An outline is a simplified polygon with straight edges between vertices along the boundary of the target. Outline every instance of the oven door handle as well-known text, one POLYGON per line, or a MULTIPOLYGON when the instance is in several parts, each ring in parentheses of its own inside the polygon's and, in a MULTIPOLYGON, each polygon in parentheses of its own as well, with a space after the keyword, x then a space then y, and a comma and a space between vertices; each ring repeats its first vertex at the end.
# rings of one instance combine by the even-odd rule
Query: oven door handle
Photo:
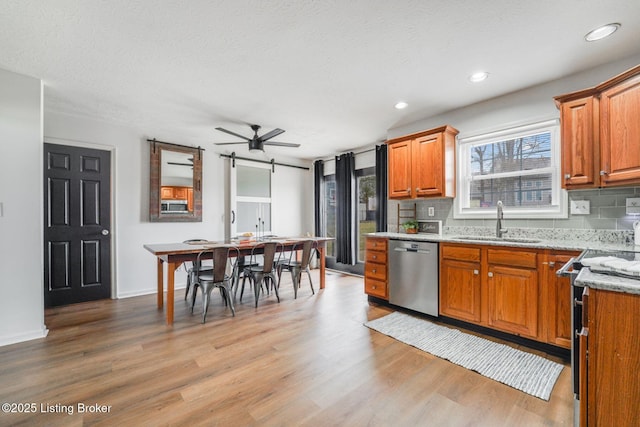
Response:
POLYGON ((570 277, 573 272, 569 271, 569 268, 571 268, 576 257, 572 257, 568 262, 563 265, 560 269, 556 271, 556 275, 560 277, 570 277))

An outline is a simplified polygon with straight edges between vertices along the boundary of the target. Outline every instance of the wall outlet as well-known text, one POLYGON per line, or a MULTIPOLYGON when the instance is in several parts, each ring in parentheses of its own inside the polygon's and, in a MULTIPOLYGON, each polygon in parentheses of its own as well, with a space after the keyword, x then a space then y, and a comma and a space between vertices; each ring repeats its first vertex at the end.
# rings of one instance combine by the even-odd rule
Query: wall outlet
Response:
POLYGON ((640 214, 640 198, 626 198, 626 214, 640 214))
POLYGON ((435 211, 434 207, 428 207, 428 215, 429 217, 433 217, 435 215, 435 211))
POLYGON ((588 200, 572 200, 570 206, 570 213, 574 215, 588 215, 590 212, 590 201, 588 200))

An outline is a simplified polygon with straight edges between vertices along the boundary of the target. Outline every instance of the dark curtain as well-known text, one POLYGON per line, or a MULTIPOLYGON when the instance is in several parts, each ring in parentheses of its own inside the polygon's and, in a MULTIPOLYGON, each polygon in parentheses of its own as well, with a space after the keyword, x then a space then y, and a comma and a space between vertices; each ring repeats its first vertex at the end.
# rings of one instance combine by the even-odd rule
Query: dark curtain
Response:
POLYGON ((324 163, 321 159, 314 162, 314 212, 315 232, 315 236, 325 236, 323 216, 324 193, 323 189, 324 171, 324 163))
POLYGON ((336 168, 335 178, 336 180, 336 217, 336 261, 340 263, 352 265, 356 263, 357 257, 355 253, 356 247, 356 212, 355 204, 357 200, 357 196, 355 193, 355 156, 352 152, 335 157, 336 168))
POLYGON ((387 145, 385 144, 376 147, 376 195, 377 205, 376 214, 376 232, 387 232, 387 145))

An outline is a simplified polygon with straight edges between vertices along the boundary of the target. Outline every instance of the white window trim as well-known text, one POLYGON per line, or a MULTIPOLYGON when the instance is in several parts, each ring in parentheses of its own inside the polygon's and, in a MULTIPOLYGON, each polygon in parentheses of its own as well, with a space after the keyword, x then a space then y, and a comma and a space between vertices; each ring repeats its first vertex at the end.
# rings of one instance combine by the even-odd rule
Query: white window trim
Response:
POLYGON ((551 172, 552 178, 552 198, 557 204, 542 208, 536 208, 504 207, 504 218, 526 219, 533 218, 568 218, 568 196, 567 191, 561 188, 561 178, 560 161, 561 157, 559 120, 555 119, 465 138, 458 139, 457 154, 458 161, 456 185, 457 196, 454 200, 454 210, 453 215, 455 219, 488 219, 495 218, 496 212, 494 208, 472 208, 464 206, 468 199, 469 189, 469 183, 471 179, 469 168, 470 161, 468 148, 470 144, 485 143, 490 143, 521 136, 526 133, 539 133, 547 131, 551 133, 552 156, 551 167, 532 171, 520 171, 509 173, 496 174, 492 177, 506 177, 512 175, 538 174, 542 172, 551 172))

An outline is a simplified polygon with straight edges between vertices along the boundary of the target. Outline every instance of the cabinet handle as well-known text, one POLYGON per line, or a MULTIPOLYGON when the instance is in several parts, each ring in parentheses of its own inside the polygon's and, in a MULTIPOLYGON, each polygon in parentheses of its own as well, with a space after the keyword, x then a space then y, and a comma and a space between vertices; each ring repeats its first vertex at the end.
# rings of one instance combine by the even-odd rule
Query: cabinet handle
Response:
POLYGON ((578 300, 577 298, 574 298, 574 306, 583 306, 583 302, 582 300, 578 300))
POLYGON ((555 267, 555 263, 556 262, 552 261, 548 263, 549 267, 553 268, 555 267))
POLYGON ((373 255, 372 257, 373 259, 377 259, 377 255, 373 255))
POLYGON ((609 173, 603 170, 601 170, 600 173, 601 176, 607 175, 609 173))
POLYGON ((476 269, 474 269, 473 272, 474 275, 478 275, 479 273, 480 272, 476 269))
POLYGON ((373 268, 372 273, 376 273, 377 271, 378 270, 374 269, 373 268))
POLYGON ((416 193, 421 189, 418 187, 417 186, 415 192, 416 190, 416 193))
POLYGON ((571 175, 569 174, 565 174, 564 176, 565 180, 567 180, 571 178, 571 175))
POLYGON ((411 192, 411 189, 409 188, 408 187, 406 191, 409 193, 411 192))
POLYGON ((488 272, 488 277, 493 277, 493 272, 488 272))
POLYGON ((378 286, 374 285, 372 287, 373 290, 377 289, 377 287, 378 286))

